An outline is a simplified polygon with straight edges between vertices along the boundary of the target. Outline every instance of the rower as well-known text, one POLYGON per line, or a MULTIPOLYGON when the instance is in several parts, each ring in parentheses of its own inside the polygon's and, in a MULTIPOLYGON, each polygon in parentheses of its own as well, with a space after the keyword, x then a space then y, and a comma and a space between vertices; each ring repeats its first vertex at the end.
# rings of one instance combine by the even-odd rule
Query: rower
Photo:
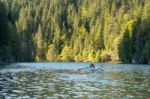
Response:
POLYGON ((94 69, 95 67, 93 63, 92 63, 89 65, 91 66, 89 67, 94 69))

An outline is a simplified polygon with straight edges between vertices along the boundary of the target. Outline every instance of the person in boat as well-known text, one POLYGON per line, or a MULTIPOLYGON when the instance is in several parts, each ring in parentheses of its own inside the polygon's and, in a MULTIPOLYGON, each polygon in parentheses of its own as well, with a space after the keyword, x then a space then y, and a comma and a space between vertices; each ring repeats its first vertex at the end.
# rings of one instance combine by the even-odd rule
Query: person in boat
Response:
POLYGON ((94 70, 95 67, 93 63, 91 63, 90 66, 91 70, 93 68, 94 70))

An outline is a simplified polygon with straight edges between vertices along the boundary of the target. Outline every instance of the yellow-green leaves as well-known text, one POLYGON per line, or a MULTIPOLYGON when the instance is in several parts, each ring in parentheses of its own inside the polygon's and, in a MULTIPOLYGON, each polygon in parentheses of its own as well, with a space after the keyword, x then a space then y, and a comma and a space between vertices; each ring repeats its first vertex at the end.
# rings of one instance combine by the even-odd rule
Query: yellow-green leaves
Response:
POLYGON ((61 54, 61 60, 65 62, 68 61, 74 61, 73 51, 72 48, 71 48, 67 46, 65 46, 62 51, 61 54))

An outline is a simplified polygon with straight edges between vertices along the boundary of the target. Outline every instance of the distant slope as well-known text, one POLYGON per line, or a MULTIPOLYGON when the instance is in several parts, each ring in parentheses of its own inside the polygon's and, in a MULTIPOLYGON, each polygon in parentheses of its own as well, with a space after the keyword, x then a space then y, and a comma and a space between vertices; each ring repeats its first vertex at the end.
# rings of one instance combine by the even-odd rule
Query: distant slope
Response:
POLYGON ((89 61, 106 62, 110 61, 114 62, 133 63, 150 63, 150 20, 149 22, 150 14, 150 0, 4 0, 0 2, 1 13, 0 16, 0 60, 5 61, 89 61), (4 20, 7 24, 2 24, 4 20), (3 30, 7 29, 8 31, 3 30))

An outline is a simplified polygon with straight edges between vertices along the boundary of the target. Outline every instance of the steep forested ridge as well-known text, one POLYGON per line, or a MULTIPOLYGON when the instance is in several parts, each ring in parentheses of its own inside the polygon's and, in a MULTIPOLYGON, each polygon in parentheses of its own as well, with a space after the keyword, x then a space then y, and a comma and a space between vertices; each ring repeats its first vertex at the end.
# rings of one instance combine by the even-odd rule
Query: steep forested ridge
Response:
POLYGON ((133 63, 150 63, 150 0, 1 0, 0 3, 0 61, 8 62, 17 61, 85 61, 89 61, 106 62, 110 61, 114 62, 133 63))

